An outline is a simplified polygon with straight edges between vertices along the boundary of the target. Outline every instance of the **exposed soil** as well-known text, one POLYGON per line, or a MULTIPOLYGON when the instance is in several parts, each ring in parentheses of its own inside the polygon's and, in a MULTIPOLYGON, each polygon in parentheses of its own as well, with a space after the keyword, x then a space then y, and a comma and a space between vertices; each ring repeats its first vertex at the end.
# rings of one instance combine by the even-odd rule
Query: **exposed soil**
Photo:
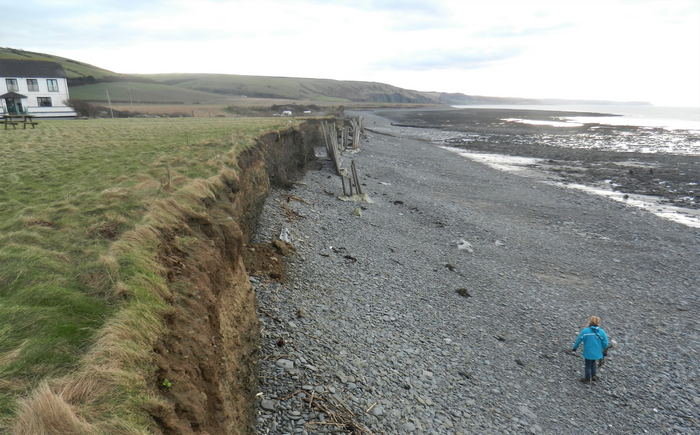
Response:
MULTIPOLYGON (((700 209, 700 156, 631 152, 618 152, 602 149, 560 147, 548 145, 536 140, 468 141, 456 137, 445 141, 445 145, 458 147, 479 152, 548 159, 549 170, 556 173, 565 181, 584 184, 599 185, 606 182, 619 192, 659 196, 665 202, 681 207, 700 209)), ((498 109, 422 110, 391 111, 381 112, 382 116, 395 120, 393 126, 428 128, 443 130, 513 138, 519 136, 530 137, 536 135, 559 136, 586 133, 599 135, 601 143, 615 131, 620 132, 638 133, 638 126, 602 126, 598 124, 589 124, 565 129, 543 125, 532 125, 504 122, 503 118, 538 119, 557 120, 564 116, 604 115, 591 113, 498 109)))
POLYGON ((273 240, 268 244, 261 243, 246 245, 243 251, 243 259, 246 270, 249 275, 264 276, 281 283, 286 282, 286 276, 284 272, 284 261, 282 257, 286 256, 295 251, 292 245, 280 240, 273 240))
POLYGON ((312 122, 298 130, 269 134, 259 140, 258 146, 243 153, 237 162, 241 170, 238 180, 227 180, 226 189, 218 193, 217 201, 202 200, 208 209, 207 215, 194 217, 171 233, 165 234, 157 256, 167 270, 166 275, 172 297, 170 311, 164 319, 170 332, 153 347, 157 369, 152 380, 153 391, 165 399, 165 405, 148 409, 155 422, 154 433, 171 434, 247 434, 252 430, 256 407, 257 375, 260 330, 256 310, 255 294, 249 281, 248 270, 280 280, 284 278, 281 256, 291 253, 293 248, 282 242, 245 246, 252 236, 264 201, 272 186, 284 187, 302 175, 305 169, 315 158, 313 152, 314 146, 320 146, 319 126, 312 122))

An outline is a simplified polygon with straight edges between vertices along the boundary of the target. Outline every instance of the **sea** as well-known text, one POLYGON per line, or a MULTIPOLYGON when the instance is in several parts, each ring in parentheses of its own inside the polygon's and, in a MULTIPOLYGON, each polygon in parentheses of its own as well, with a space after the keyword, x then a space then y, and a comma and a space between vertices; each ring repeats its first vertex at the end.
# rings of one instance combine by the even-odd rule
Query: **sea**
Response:
MULTIPOLYGON (((509 105, 452 106, 458 108, 510 109, 543 111, 540 119, 536 116, 530 116, 526 119, 504 117, 503 122, 513 122, 534 125, 543 125, 562 128, 562 132, 573 127, 579 127, 585 124, 594 124, 588 131, 571 134, 554 134, 546 133, 536 134, 538 142, 563 147, 594 148, 625 152, 661 153, 691 156, 700 156, 700 107, 663 107, 647 105, 509 105), (581 113, 568 116, 555 117, 547 116, 546 111, 581 113)), ((659 198, 639 195, 628 195, 611 189, 567 183, 561 185, 568 188, 579 189, 649 211, 662 218, 700 229, 700 211, 676 207, 666 204, 660 205, 659 198)), ((524 167, 532 165, 536 159, 508 156, 470 153, 460 148, 444 147, 460 155, 508 172, 518 172, 524 167)), ((498 138, 472 137, 468 134, 451 138, 448 142, 478 140, 498 140, 498 138)), ((533 140, 531 136, 522 140, 533 140)))
POLYGON ((504 118, 504 121, 535 125, 544 125, 566 129, 587 124, 595 124, 589 132, 572 135, 546 135, 538 139, 542 142, 557 146, 583 148, 599 148, 615 151, 654 153, 665 153, 683 155, 700 155, 700 107, 668 107, 648 105, 469 105, 461 106, 456 104, 455 108, 467 108, 502 109, 577 112, 581 115, 558 117, 554 119, 546 115, 539 119, 531 117, 527 119, 504 118), (604 130, 606 134, 603 141, 596 130, 604 130), (626 126, 635 128, 620 128, 626 126))

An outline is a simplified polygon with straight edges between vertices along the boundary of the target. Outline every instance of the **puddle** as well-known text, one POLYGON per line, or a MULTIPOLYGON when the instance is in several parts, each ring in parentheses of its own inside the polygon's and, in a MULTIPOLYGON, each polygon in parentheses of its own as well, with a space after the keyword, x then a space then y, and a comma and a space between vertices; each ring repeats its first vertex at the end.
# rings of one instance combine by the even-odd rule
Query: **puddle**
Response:
POLYGON ((534 164, 546 166, 545 159, 512 156, 496 154, 474 153, 458 148, 443 146, 443 148, 470 159, 487 165, 496 169, 530 178, 535 178, 542 182, 562 187, 580 190, 593 194, 606 197, 628 205, 648 211, 662 218, 686 225, 695 228, 700 228, 700 210, 694 210, 659 203, 663 198, 645 195, 629 194, 614 191, 609 187, 593 187, 579 184, 556 181, 551 181, 552 175, 543 170, 533 168, 534 164))

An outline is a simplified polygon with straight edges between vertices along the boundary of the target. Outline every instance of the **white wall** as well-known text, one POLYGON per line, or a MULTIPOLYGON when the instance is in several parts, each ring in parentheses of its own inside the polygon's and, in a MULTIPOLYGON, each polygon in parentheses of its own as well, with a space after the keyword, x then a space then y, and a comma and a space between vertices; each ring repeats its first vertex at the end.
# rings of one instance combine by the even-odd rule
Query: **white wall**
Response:
POLYGON ((27 96, 29 98, 20 100, 24 108, 28 108, 30 113, 42 110, 47 108, 38 106, 37 97, 51 97, 52 107, 67 107, 64 103, 69 97, 67 82, 65 78, 55 78, 58 83, 58 92, 48 90, 47 78, 36 78, 39 87, 39 91, 29 91, 27 82, 27 78, 17 77, 2 77, 0 80, 0 95, 10 92, 7 87, 6 78, 16 79, 19 90, 14 92, 27 96))

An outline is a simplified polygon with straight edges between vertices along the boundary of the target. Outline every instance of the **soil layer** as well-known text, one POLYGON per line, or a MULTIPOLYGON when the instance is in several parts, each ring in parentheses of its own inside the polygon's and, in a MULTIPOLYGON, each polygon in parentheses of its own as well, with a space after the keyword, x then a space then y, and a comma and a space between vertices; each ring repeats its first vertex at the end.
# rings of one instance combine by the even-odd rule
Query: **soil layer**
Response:
MULTIPOLYGON (((182 223, 178 229, 164 236, 158 257, 167 270, 168 284, 172 292, 171 309, 165 320, 169 331, 154 347, 157 370, 152 381, 154 393, 162 396, 169 405, 149 410, 157 426, 152 429, 158 434, 243 434, 251 432, 255 415, 260 331, 256 310, 255 296, 246 269, 265 270, 274 278, 282 278, 282 269, 269 270, 270 255, 250 259, 244 267, 244 253, 252 252, 245 245, 251 238, 265 200, 272 186, 283 188, 301 176, 308 164, 315 159, 313 149, 320 144, 319 125, 311 120, 300 129, 266 135, 259 140, 256 147, 245 152, 238 158, 239 178, 228 183, 224 191, 218 192, 216 200, 203 199, 208 214, 182 223)), ((258 246, 258 252, 276 252, 272 246, 258 246)))

